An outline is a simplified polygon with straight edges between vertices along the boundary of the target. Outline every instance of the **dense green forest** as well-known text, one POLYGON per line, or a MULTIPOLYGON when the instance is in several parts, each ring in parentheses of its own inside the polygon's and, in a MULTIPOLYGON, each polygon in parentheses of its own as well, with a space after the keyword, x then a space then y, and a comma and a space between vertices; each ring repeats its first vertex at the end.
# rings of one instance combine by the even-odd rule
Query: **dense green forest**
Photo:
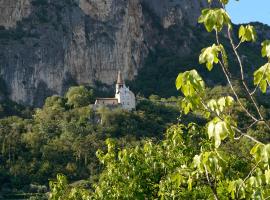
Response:
MULTIPOLYGON (((106 139, 107 150, 99 149, 96 154, 102 167, 101 172, 97 179, 89 184, 85 182, 73 182, 61 173, 57 175, 57 180, 49 182, 52 193, 51 199, 154 199, 214 199, 212 194, 211 187, 207 184, 207 180, 203 172, 204 167, 200 162, 205 162, 210 173, 214 174, 210 181, 217 182, 215 189, 220 197, 219 199, 239 199, 234 197, 239 186, 243 180, 240 177, 250 176, 250 172, 257 166, 250 155, 250 150, 255 142, 244 137, 234 140, 231 138, 226 139, 223 143, 218 149, 215 149, 216 144, 215 140, 209 140, 207 132, 207 121, 208 117, 199 109, 193 114, 184 115, 184 110, 178 121, 178 122, 168 126, 161 140, 154 137, 141 140, 130 140, 126 143, 119 144, 119 140, 115 138, 106 139), (235 182, 228 181, 236 178, 240 178, 235 182), (199 158, 197 169, 195 160, 199 158), (67 183, 74 183, 70 185, 67 183)), ((245 112, 239 104, 236 103, 224 112, 229 113, 232 118, 242 130, 246 130, 247 125, 251 121, 245 112)), ((270 143, 270 130, 260 123, 255 126, 249 127, 247 131, 248 135, 263 143, 270 143)), ((217 86, 213 88, 205 90, 205 101, 210 102, 214 99, 220 98, 220 96, 233 95, 229 87, 217 86)), ((270 95, 263 96, 259 95, 257 98, 261 104, 261 111, 266 119, 270 119, 270 103, 268 100, 270 95)), ((246 100, 242 89, 237 82, 234 86, 242 102, 247 108, 252 109, 252 103, 246 100)), ((259 178, 253 183, 248 183, 245 187, 253 187, 248 184, 253 184, 255 188, 265 189, 265 178, 259 178)), ((243 187, 240 194, 242 199, 257 199, 252 197, 253 191, 249 188, 246 192, 243 187)), ((181 105, 185 98, 179 98, 177 101, 181 110, 181 105)), ((259 195, 263 195, 256 190, 259 195)))
MULTIPOLYGON (((16 111, 6 110, 3 115, 12 115, 4 117, 0 120, 1 167, 0 168, 0 191, 9 193, 15 190, 30 192, 48 191, 48 180, 56 177, 56 173, 65 173, 71 181, 77 181, 83 179, 93 182, 102 168, 96 156, 96 150, 106 148, 105 140, 108 138, 114 138, 117 142, 119 146, 133 145, 139 143, 141 139, 148 138, 161 139, 164 131, 170 124, 176 123, 179 116, 179 108, 177 104, 178 98, 163 99, 156 95, 152 95, 149 99, 138 97, 138 103, 136 111, 130 112, 119 109, 110 110, 106 107, 98 109, 94 109, 91 105, 94 101, 95 97, 93 90, 78 86, 70 88, 65 97, 55 96, 49 97, 42 108, 33 110, 18 107, 16 111), (19 116, 13 116, 14 112, 19 116)), ((10 102, 6 102, 2 105, 4 106, 10 102)))
MULTIPOLYGON (((80 86, 70 88, 65 97, 55 96, 49 97, 42 108, 33 110, 21 108, 17 110, 18 116, 8 116, 0 119, 1 166, 0 173, 1 190, 3 194, 19 194, 15 198, 24 193, 33 193, 39 197, 49 191, 48 181, 53 179, 60 173, 66 175, 68 180, 76 185, 80 185, 90 191, 97 182, 104 166, 96 155, 97 150, 106 151, 106 139, 111 138, 116 149, 131 148, 148 144, 154 145, 153 148, 160 148, 164 142, 171 142, 172 131, 182 129, 180 123, 188 125, 189 122, 195 121, 202 126, 206 124, 206 118, 197 114, 190 114, 185 117, 181 111, 181 103, 183 97, 160 98, 156 95, 151 95, 148 99, 141 97, 137 97, 138 103, 136 111, 129 112, 119 109, 110 110, 106 107, 95 110, 91 105, 95 98, 93 90, 80 86), (161 142, 162 138, 166 140, 161 142)), ((184 149, 183 142, 179 143, 175 153, 185 151, 199 152, 198 145, 203 139, 194 131, 192 136, 182 135, 190 142, 184 149)), ((212 89, 207 89, 207 99, 214 99, 220 96, 231 94, 229 87, 217 86, 212 89)), ((239 126, 244 127, 248 118, 237 104, 233 110, 233 115, 239 122, 239 126)), ((270 103, 267 96, 260 95, 258 98, 266 115, 270 114, 270 103)), ((269 139, 260 133, 258 127, 249 130, 254 135, 265 141, 269 139)), ((239 143, 226 144, 223 148, 231 151, 238 148, 239 143)), ((176 165, 183 161, 176 158, 166 160, 166 165, 172 163, 176 165)), ((144 166, 144 157, 137 157, 140 166, 153 170, 152 166, 144 166)), ((248 163, 248 159, 233 163, 239 167, 248 163)), ((239 153, 243 157, 247 156, 247 149, 243 147, 239 153)), ((182 199, 187 195, 199 195, 200 191, 193 193, 183 193, 182 199)), ((155 171, 147 171, 144 176, 151 176, 155 171)), ((236 83, 237 92, 241 95, 241 87, 236 83)), ((247 141, 243 140, 243 146, 247 145, 247 141)), ((250 103, 246 101, 246 105, 251 107, 250 103)), ((162 172, 161 177, 168 173, 162 172)), ((158 156, 167 156, 162 154, 158 156)))

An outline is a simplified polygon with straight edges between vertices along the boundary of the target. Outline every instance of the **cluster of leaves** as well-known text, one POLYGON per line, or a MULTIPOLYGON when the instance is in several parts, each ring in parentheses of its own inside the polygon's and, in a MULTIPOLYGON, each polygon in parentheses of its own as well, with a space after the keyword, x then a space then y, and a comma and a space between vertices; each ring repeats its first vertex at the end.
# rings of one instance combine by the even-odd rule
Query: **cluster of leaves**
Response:
MULTIPOLYGON (((96 153, 100 160, 105 166, 104 170, 100 176, 98 183, 94 185, 93 191, 83 200, 92 199, 177 199, 185 199, 190 197, 193 199, 207 199, 209 196, 209 192, 207 188, 202 186, 197 191, 191 192, 192 181, 191 177, 188 177, 189 171, 186 165, 192 161, 192 156, 199 152, 199 148, 194 148, 194 142, 204 143, 206 139, 198 135, 198 127, 191 124, 186 127, 182 125, 175 125, 168 129, 164 140, 157 144, 150 140, 144 141, 143 144, 131 148, 119 149, 115 147, 115 141, 111 140, 107 140, 108 150, 106 153, 99 151, 96 153), (190 190, 186 191, 185 189, 189 184, 190 190)), ((66 199, 72 199, 71 197, 66 199)))
MULTIPOLYGON (((100 175, 99 180, 82 200, 95 199, 213 199, 212 189, 207 184, 207 179, 204 174, 209 173, 209 179, 214 182, 214 177, 217 182, 215 186, 217 190, 217 194, 222 197, 235 199, 236 195, 235 190, 242 187, 246 188, 246 183, 243 187, 233 181, 228 181, 234 177, 241 185, 241 176, 245 176, 254 166, 248 159, 244 159, 243 155, 248 156, 241 151, 238 146, 250 141, 244 139, 236 144, 234 148, 238 150, 238 154, 230 154, 226 146, 222 146, 219 150, 212 151, 216 146, 208 140, 205 128, 192 124, 186 126, 178 124, 171 127, 167 130, 164 140, 158 143, 148 140, 134 147, 121 149, 116 146, 114 140, 109 139, 106 141, 108 149, 106 153, 100 150, 96 153, 101 163, 104 164, 104 169, 100 175)), ((72 190, 81 191, 81 187, 75 187, 69 186, 69 190, 63 194, 67 200, 72 200, 72 190)), ((242 198, 245 199, 249 196, 244 192, 242 198)), ((53 183, 62 184, 59 181, 53 183)))
MULTIPOLYGON (((199 92, 187 94, 182 90, 185 98, 191 105, 195 102, 188 99, 198 99, 198 94, 200 99, 196 104, 195 110, 201 109, 208 113, 207 117, 212 118, 207 125, 207 131, 209 139, 213 139, 215 145, 212 151, 203 152, 199 155, 194 157, 194 161, 196 161, 196 166, 200 174, 207 179, 208 184, 211 189, 215 199, 219 199, 218 189, 219 185, 228 184, 227 195, 234 199, 264 199, 269 198, 269 191, 270 187, 269 183, 268 170, 269 166, 268 159, 269 154, 268 147, 252 137, 242 132, 237 128, 237 124, 232 118, 231 114, 225 111, 224 108, 229 109, 234 103, 234 98, 230 97, 222 97, 218 100, 213 99, 206 103, 204 99, 203 86, 199 92), (236 132, 254 141, 257 144, 252 148, 251 153, 254 157, 254 167, 245 178, 237 177, 233 177, 229 178, 227 173, 224 173, 224 161, 226 164, 226 159, 218 151, 222 141, 229 137, 231 140, 235 140, 236 132)), ((258 121, 243 105, 234 89, 228 74, 227 57, 224 47, 219 43, 218 32, 224 29, 224 26, 228 26, 228 36, 239 62, 243 85, 257 111, 261 118, 268 127, 267 122, 262 116, 252 94, 245 83, 243 71, 243 66, 238 54, 237 49, 242 42, 256 41, 256 32, 253 26, 241 26, 239 30, 239 37, 240 41, 239 45, 235 46, 231 37, 230 32, 232 28, 230 20, 225 10, 221 9, 207 9, 202 11, 202 15, 199 19, 199 23, 203 23, 209 32, 215 31, 217 39, 216 44, 202 50, 199 60, 200 64, 205 63, 210 72, 213 68, 214 64, 220 63, 225 75, 237 101, 249 116, 255 120, 254 124, 258 121)), ((257 86, 254 91, 259 87, 264 94, 269 84, 269 62, 254 72, 254 85, 257 86)), ((269 41, 262 42, 262 57, 269 57, 269 41)), ((202 81, 200 76, 196 76, 197 80, 192 82, 193 84, 187 86, 186 90, 193 91, 197 86, 196 81, 202 81)), ((180 89, 178 86, 184 78, 180 76, 180 80, 176 79, 176 87, 180 89)), ((186 108, 186 103, 182 105, 184 111, 186 108)), ((221 197, 226 195, 225 192, 221 197)), ((223 4, 228 2, 222 2, 223 4)))
POLYGON ((269 87, 270 85, 270 41, 268 40, 267 40, 262 43, 262 56, 268 58, 268 62, 257 70, 257 71, 254 72, 254 84, 260 88, 263 93, 264 93, 267 91, 267 87, 269 87))
POLYGON ((213 32, 211 31, 215 30, 219 32, 223 30, 224 25, 230 25, 231 23, 230 17, 229 16, 226 11, 222 8, 216 8, 214 9, 204 9, 202 12, 202 14, 199 19, 198 22, 204 24, 206 29, 209 32, 213 32))
POLYGON ((57 180, 55 181, 50 181, 51 194, 49 198, 52 200, 66 199, 75 200, 84 200, 88 199, 89 195, 89 192, 85 189, 79 187, 75 187, 73 188, 68 185, 67 179, 64 175, 60 174, 57 175, 57 180))

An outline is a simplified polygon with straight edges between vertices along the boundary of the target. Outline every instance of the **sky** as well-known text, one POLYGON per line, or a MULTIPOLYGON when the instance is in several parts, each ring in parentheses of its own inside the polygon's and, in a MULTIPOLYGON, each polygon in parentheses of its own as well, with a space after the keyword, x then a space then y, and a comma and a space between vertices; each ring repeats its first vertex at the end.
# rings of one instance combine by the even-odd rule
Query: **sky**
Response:
POLYGON ((228 4, 227 6, 227 10, 229 13, 233 22, 237 24, 242 23, 246 23, 258 21, 259 22, 270 25, 270 0, 239 0, 241 1, 230 0, 229 6, 228 4))

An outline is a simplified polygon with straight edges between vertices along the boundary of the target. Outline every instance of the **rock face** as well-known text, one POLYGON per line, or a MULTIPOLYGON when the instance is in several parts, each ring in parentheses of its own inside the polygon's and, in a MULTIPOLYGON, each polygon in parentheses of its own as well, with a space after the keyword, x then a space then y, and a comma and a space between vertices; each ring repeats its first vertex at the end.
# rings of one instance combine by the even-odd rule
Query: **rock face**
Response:
POLYGON ((191 25, 195 26, 197 24, 197 20, 199 15, 202 8, 206 6, 206 1, 200 0, 171 0, 173 1, 167 0, 142 0, 142 2, 146 4, 161 20, 162 25, 163 24, 164 28, 168 28, 173 25, 183 25, 185 21, 186 22, 187 22, 191 25))
POLYGON ((22 20, 22 18, 26 17, 30 14, 31 10, 31 4, 29 0, 0 0, 0 25, 7 27, 12 27, 16 26, 16 22, 22 20))
MULTIPOLYGON (((132 80, 137 74, 139 68, 143 67, 144 60, 148 54, 149 50, 153 49, 157 43, 166 43, 166 39, 159 33, 173 26, 183 27, 184 23, 194 27, 201 8, 206 3, 196 0, 31 0, 0 0, 0 72, 1 78, 5 83, 11 99, 21 104, 40 106, 48 95, 63 94, 72 84, 87 84, 94 85, 96 81, 108 84, 114 84, 118 70, 122 71, 126 79, 132 80)), ((178 47, 180 53, 188 53, 187 43, 183 43, 183 47, 178 47)))

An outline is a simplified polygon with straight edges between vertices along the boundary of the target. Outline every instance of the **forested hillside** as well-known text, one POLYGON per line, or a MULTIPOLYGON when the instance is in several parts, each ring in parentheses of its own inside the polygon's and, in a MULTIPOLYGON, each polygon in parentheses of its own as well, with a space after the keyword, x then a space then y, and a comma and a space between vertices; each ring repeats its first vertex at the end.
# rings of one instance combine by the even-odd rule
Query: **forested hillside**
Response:
POLYGON ((102 168, 96 156, 97 149, 105 149, 105 140, 108 138, 114 138, 117 142, 119 147, 130 146, 140 143, 146 138, 161 139, 164 131, 171 124, 176 123, 179 115, 178 98, 163 99, 153 94, 150 99, 139 98, 136 111, 130 112, 122 110, 121 108, 112 110, 105 107, 97 110, 90 105, 94 102, 95 96, 93 90, 89 90, 84 87, 72 87, 64 97, 56 96, 49 97, 42 108, 31 111, 25 116, 25 110, 18 112, 18 116, 3 117, 0 121, 0 133, 1 154, 0 177, 0 193, 14 193, 16 189, 20 191, 31 192, 48 192, 48 180, 55 178, 58 173, 64 173, 68 176, 70 180, 76 181, 84 179, 90 183, 95 181, 102 168))
POLYGON ((69 200, 160 199, 164 200, 179 199, 212 199, 217 200, 238 199, 261 199, 265 200, 270 198, 270 131, 270 39, 270 28, 266 25, 255 23, 240 25, 233 25, 225 7, 229 0, 204 1, 186 0, 78 0, 60 1, 48 0, 2 0, 0 6, 7 8, 0 15, 0 199, 32 199, 69 200), (114 93, 114 83, 116 72, 120 69, 124 72, 126 84, 136 93, 136 109, 131 111, 107 106, 98 107, 93 105, 97 97, 111 97, 114 93))

